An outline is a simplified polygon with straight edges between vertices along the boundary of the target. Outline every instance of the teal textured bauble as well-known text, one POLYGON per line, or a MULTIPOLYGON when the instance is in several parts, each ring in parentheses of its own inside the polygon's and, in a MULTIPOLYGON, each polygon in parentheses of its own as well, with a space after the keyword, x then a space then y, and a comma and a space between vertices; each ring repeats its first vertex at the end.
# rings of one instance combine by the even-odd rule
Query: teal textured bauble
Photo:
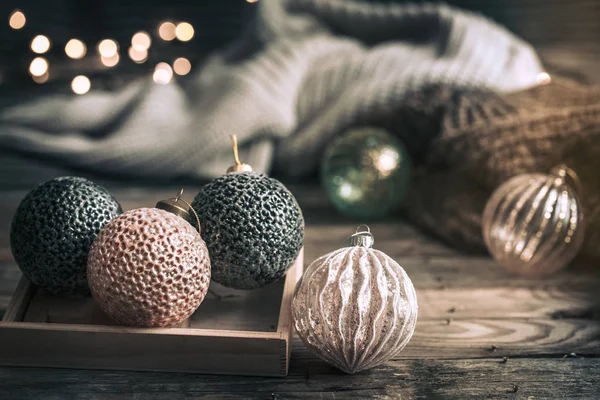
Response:
POLYGON ((46 182, 29 192, 17 208, 12 222, 10 234, 11 249, 16 262, 23 273, 33 284, 53 294, 65 296, 80 295, 88 295, 87 270, 88 253, 94 240, 102 228, 115 217, 122 213, 122 209, 114 197, 104 188, 86 179, 78 177, 59 177, 46 182))
POLYGON ((208 247, 212 271, 212 280, 230 288, 249 290, 265 286, 282 278, 293 263, 303 246, 304 230, 304 221, 302 212, 295 198, 282 183, 272 178, 253 172, 232 172, 215 179, 204 186, 194 200, 192 206, 198 214, 201 225, 201 234, 208 247))
POLYGON ((366 127, 349 130, 330 144, 323 158, 321 168, 321 181, 332 203, 341 213, 352 218, 373 219, 385 216, 399 206, 407 190, 411 174, 411 162, 408 154, 403 144, 385 130, 377 128, 366 127))

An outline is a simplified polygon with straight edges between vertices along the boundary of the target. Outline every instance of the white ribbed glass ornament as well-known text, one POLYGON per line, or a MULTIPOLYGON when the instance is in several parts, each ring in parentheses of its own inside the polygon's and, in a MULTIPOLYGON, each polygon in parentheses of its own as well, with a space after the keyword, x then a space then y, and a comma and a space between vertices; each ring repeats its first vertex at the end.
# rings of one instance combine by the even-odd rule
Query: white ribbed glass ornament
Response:
POLYGON ((570 185, 571 181, 578 186, 579 182, 574 171, 564 165, 553 169, 550 174, 531 173, 517 176, 507 181, 494 192, 488 201, 484 210, 482 225, 484 240, 489 251, 496 261, 511 273, 531 277, 537 277, 553 273, 567 266, 577 254, 583 242, 584 232, 582 207, 576 190, 570 185))
POLYGON ((347 373, 355 373, 382 364, 390 359, 403 349, 413 335, 418 315, 417 297, 412 282, 400 265, 384 253, 371 248, 374 238, 368 231, 355 233, 351 238, 351 246, 334 251, 319 258, 308 267, 296 287, 292 303, 292 315, 297 333, 307 347, 322 359, 347 373))

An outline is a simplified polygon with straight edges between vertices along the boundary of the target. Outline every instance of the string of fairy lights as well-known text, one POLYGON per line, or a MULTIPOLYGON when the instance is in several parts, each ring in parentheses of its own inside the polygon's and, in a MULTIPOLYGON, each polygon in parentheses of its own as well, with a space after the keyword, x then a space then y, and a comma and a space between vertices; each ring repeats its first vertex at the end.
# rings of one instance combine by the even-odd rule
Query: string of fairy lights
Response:
MULTIPOLYGON (((28 71, 33 81, 39 84, 47 82, 50 77, 50 63, 44 55, 52 48, 52 42, 50 38, 42 34, 38 34, 31 39, 29 49, 36 55, 29 64, 28 71)), ((173 80, 174 74, 181 76, 189 74, 192 69, 192 62, 187 57, 178 57, 171 63, 161 61, 155 65, 152 75, 153 81, 158 84, 168 84, 173 80)), ((189 22, 183 21, 178 22, 164 21, 159 24, 157 31, 158 39, 168 42, 177 40, 181 42, 189 42, 194 38, 195 32, 194 27, 189 22)), ((152 45, 152 35, 145 31, 139 31, 132 35, 130 43, 127 49, 127 55, 135 64, 142 64, 148 61, 149 51, 152 45)), ((120 44, 115 40, 107 38, 100 41, 95 48, 97 52, 93 57, 98 57, 101 64, 106 68, 112 68, 119 64, 121 57, 120 44)), ((71 60, 80 60, 89 55, 88 46, 81 40, 77 38, 72 38, 64 45, 64 52, 71 60)), ((71 82, 71 89, 76 94, 82 95, 88 93, 92 88, 92 81, 85 75, 76 75, 71 82)), ((15 10, 10 14, 8 24, 14 30, 21 30, 27 25, 27 18, 23 10, 15 10)), ((255 3, 259 0, 245 0, 249 3, 255 3)))

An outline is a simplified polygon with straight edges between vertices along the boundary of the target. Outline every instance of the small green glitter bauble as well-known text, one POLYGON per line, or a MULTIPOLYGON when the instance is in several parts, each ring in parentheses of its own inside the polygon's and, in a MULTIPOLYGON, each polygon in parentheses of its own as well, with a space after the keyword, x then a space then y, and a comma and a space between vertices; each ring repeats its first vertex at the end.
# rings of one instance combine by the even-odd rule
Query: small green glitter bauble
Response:
POLYGON ((235 172, 225 174, 202 187, 192 204, 199 217, 201 225, 201 234, 208 247, 212 271, 212 280, 225 286, 237 289, 255 289, 272 283, 280 279, 292 265, 303 245, 304 231, 304 221, 301 209, 293 196, 284 185, 275 179, 253 172, 235 172))
POLYGON ((347 216, 359 219, 373 219, 385 216, 399 206, 407 190, 411 174, 411 163, 407 151, 401 142, 383 129, 366 127, 349 130, 330 144, 323 158, 321 168, 321 180, 330 200, 338 211, 347 216))

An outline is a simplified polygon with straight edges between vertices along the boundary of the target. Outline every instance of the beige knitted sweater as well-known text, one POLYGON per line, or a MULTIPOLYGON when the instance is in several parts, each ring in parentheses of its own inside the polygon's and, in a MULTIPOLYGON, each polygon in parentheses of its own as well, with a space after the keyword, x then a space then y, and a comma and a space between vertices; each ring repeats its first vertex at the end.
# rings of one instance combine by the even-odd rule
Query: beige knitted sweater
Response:
POLYGON ((600 258, 600 180, 598 176, 600 169, 600 87, 594 87, 555 77, 552 83, 516 93, 501 95, 483 91, 458 91, 447 88, 434 88, 417 95, 398 110, 402 118, 415 119, 417 114, 424 132, 440 132, 428 149, 424 165, 414 180, 407 206, 409 217, 419 225, 461 248, 484 249, 481 234, 481 216, 486 200, 495 188, 514 175, 530 172, 547 172, 554 166, 564 162, 577 171, 583 187, 583 199, 586 228, 586 239, 583 253, 589 257, 600 258))

